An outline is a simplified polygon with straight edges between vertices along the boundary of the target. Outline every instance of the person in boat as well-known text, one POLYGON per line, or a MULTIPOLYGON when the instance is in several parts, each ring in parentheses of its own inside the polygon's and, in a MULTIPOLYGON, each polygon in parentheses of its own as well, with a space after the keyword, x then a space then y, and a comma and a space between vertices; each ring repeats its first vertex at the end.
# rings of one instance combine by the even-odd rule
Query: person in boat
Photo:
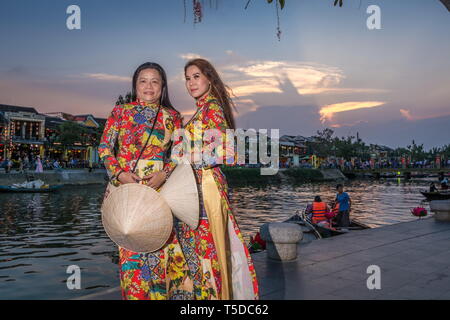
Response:
POLYGON ((448 179, 445 177, 441 182, 441 189, 444 190, 448 190, 449 188, 448 183, 448 179))
POLYGON ((351 208, 351 200, 348 194, 345 192, 342 184, 338 184, 336 187, 337 193, 335 201, 339 204, 339 211, 336 217, 337 226, 341 228, 342 231, 347 231, 350 224, 350 220, 349 216, 351 208))
POLYGON ((307 204, 306 209, 305 207, 305 212, 309 219, 311 220, 312 218, 312 208, 313 210, 312 204, 307 204))
POLYGON ((437 190, 435 183, 433 181, 430 185, 429 193, 430 192, 438 192, 438 188, 437 190))
POLYGON ((312 205, 312 213, 311 220, 312 222, 321 226, 329 228, 330 226, 330 222, 327 215, 329 211, 329 209, 326 203, 322 201, 320 196, 315 196, 314 201, 312 205))

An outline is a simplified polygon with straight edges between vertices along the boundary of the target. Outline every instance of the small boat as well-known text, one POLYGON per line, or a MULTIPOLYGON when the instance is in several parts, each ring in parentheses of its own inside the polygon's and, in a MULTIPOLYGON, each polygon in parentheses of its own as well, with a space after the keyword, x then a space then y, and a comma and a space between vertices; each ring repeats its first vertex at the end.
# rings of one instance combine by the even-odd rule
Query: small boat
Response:
POLYGON ((293 216, 284 222, 302 221, 302 223, 312 226, 316 231, 320 234, 321 238, 327 238, 332 236, 341 235, 350 231, 369 229, 370 227, 356 220, 351 219, 350 226, 346 229, 349 231, 343 231, 333 223, 333 228, 327 228, 323 226, 313 223, 307 216, 304 212, 301 214, 297 213, 293 216))
POLYGON ((433 200, 446 200, 450 199, 450 191, 440 191, 434 192, 420 191, 422 195, 426 197, 426 199, 430 201, 433 200))
MULTIPOLYGON (((323 227, 311 222, 310 220, 304 212, 300 213, 297 211, 293 216, 282 222, 287 223, 294 223, 299 225, 302 229, 303 233, 303 237, 300 243, 305 244, 309 243, 314 240, 325 238, 343 234, 349 231, 343 231, 337 227, 333 227, 333 229, 323 227)), ((260 239, 259 232, 255 237, 251 237, 250 242, 248 248, 250 253, 254 253, 266 250, 265 249, 265 242, 260 239)), ((350 226, 346 229, 350 231, 369 229, 370 227, 360 222, 355 220, 351 220, 350 226)))
POLYGON ((19 188, 10 186, 0 185, 0 192, 21 193, 39 193, 52 192, 58 190, 64 186, 62 185, 56 185, 44 186, 40 188, 19 188))

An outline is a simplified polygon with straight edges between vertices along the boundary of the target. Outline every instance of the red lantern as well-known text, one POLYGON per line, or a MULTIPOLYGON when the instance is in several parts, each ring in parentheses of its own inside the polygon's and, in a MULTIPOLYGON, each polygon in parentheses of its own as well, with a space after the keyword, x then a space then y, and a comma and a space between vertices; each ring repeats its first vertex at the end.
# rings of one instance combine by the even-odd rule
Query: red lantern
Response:
POLYGON ((417 207, 412 209, 411 210, 411 214, 415 216, 420 218, 426 216, 428 215, 426 214, 428 214, 426 209, 422 207, 417 207))

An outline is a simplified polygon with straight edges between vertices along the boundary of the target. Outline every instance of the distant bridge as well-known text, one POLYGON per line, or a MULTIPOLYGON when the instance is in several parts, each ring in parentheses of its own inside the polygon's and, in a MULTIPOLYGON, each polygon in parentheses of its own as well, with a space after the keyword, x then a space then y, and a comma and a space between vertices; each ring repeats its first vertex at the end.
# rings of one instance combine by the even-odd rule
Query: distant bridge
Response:
POLYGON ((345 169, 341 171, 346 175, 372 174, 374 176, 378 178, 384 175, 394 174, 399 177, 401 176, 410 177, 415 175, 434 174, 450 174, 450 167, 443 168, 385 168, 363 169, 345 169))

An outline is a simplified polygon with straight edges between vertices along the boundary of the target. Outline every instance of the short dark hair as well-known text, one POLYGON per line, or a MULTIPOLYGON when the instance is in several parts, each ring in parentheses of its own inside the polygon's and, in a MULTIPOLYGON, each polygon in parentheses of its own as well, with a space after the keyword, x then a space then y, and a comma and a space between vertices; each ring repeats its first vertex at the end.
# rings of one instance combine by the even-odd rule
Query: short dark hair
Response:
POLYGON ((321 197, 319 196, 315 196, 314 201, 315 202, 322 202, 321 197))
POLYGON ((343 186, 342 184, 338 184, 337 183, 336 190, 340 188, 340 187, 344 187, 343 186))

